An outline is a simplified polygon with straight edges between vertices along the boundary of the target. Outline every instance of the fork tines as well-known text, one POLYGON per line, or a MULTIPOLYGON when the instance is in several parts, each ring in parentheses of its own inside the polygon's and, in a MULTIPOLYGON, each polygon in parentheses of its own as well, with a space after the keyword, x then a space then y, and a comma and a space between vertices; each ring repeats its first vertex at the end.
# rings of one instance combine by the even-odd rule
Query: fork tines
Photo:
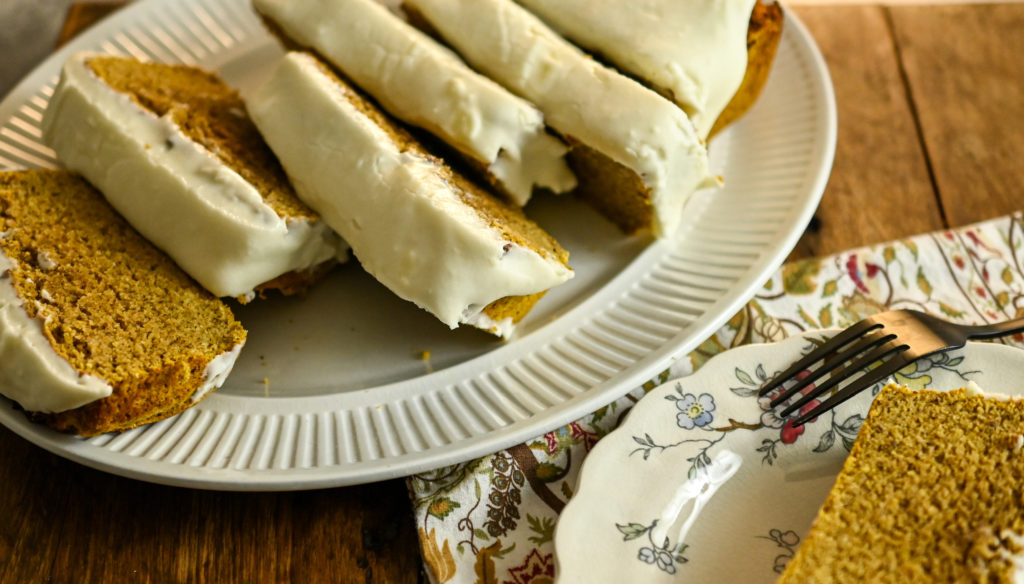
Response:
POLYGON ((898 341, 896 334, 885 332, 883 324, 867 318, 849 327, 819 346, 769 381, 759 391, 758 396, 767 395, 788 380, 797 377, 796 383, 770 400, 770 406, 775 407, 799 394, 799 398, 780 412, 781 417, 787 416, 879 360, 889 359, 877 367, 868 371, 824 402, 804 413, 794 421, 795 426, 804 424, 902 368, 911 361, 901 355, 910 347, 898 341), (810 385, 832 371, 832 377, 825 382, 801 394, 810 385), (821 365, 812 371, 809 367, 822 360, 821 365), (807 370, 805 377, 798 375, 807 370))

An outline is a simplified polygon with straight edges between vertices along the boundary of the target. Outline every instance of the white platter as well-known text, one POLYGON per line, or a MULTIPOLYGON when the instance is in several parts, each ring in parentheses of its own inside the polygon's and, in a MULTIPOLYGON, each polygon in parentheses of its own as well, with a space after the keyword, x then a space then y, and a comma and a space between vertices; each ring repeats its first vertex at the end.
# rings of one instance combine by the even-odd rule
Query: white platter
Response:
MULTIPOLYGON (((249 341, 227 385, 197 406, 174 418, 129 432, 85 440, 58 434, 30 423, 6 401, 0 409, 0 423, 39 446, 79 462, 114 473, 167 484, 230 490, 304 489, 382 480, 462 461, 520 442, 600 407, 648 379, 673 358, 694 348, 746 302, 792 249, 820 199, 831 165, 837 135, 834 97, 825 64, 805 28, 790 14, 770 82, 753 110, 711 143, 713 169, 726 178, 725 188, 698 193, 688 205, 685 225, 674 239, 652 243, 642 238, 623 238, 611 225, 568 197, 533 201, 527 211, 569 250, 577 278, 549 293, 522 323, 515 339, 504 344, 474 330, 450 331, 413 306, 396 299, 353 265, 344 266, 303 298, 274 298, 235 310, 249 332, 249 341)), ((39 123, 63 61, 73 52, 89 49, 214 68, 243 93, 259 81, 280 51, 244 0, 139 0, 49 57, 0 103, 0 168, 55 166, 51 151, 40 143, 39 123)))
MULTIPOLYGON (((559 584, 718 582, 773 583, 795 552, 834 483, 874 396, 891 377, 796 431, 775 414, 785 406, 769 408, 768 399, 755 396, 760 386, 822 340, 839 331, 814 331, 778 343, 739 347, 710 359, 696 374, 666 383, 652 390, 632 409, 622 425, 602 439, 583 462, 575 493, 559 517, 555 537, 559 584), (702 493, 700 506, 691 494, 702 493)), ((966 348, 926 359, 899 372, 894 380, 915 388, 954 389, 973 381, 987 392, 1022 396, 1019 381, 1024 374, 1024 351, 1016 347, 985 343, 969 343, 966 348)))

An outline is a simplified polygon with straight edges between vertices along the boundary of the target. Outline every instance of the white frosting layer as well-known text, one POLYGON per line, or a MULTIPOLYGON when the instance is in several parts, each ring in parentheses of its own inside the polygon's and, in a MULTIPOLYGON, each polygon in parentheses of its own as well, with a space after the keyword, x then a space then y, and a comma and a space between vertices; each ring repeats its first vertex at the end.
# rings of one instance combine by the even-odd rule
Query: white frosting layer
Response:
POLYGON ((464 323, 489 332, 497 336, 504 338, 509 338, 513 333, 516 324, 511 316, 503 318, 500 320, 495 320, 482 311, 464 320, 464 323))
POLYGON ((471 69, 454 54, 401 19, 375 0, 254 0, 256 9, 271 19, 295 42, 314 49, 334 64, 358 86, 369 93, 390 113, 407 122, 427 129, 470 157, 484 164, 519 205, 526 204, 535 185, 562 192, 572 189, 576 182, 564 159, 568 147, 546 132, 542 115, 537 109, 471 69))
POLYGON ((52 413, 73 409, 112 394, 112 387, 105 381, 92 375, 81 375, 65 360, 58 355, 44 334, 41 322, 29 316, 15 290, 9 272, 13 267, 12 261, 0 251, 0 393, 18 403, 27 411, 52 413))
POLYGON ((473 66, 537 105, 549 125, 562 134, 573 137, 638 174, 650 189, 654 216, 653 232, 659 236, 673 233, 680 221, 684 203, 696 189, 714 183, 708 168, 707 151, 686 114, 673 103, 636 82, 598 63, 548 28, 530 13, 510 0, 408 0, 473 66))
POLYGON ((281 61, 269 79, 246 100, 250 114, 291 177, 300 196, 351 244, 353 251, 367 271, 401 297, 420 305, 451 327, 471 321, 486 305, 502 297, 537 293, 572 278, 572 271, 554 258, 546 258, 529 249, 507 241, 466 204, 437 171, 437 162, 411 152, 403 152, 385 131, 359 111, 348 99, 349 91, 327 75, 315 59, 304 53, 290 53, 281 61))
POLYGON ((966 395, 971 396, 976 396, 993 398, 997 399, 1008 400, 1008 396, 992 393, 986 393, 977 383, 970 379, 964 387, 966 395))
POLYGON ((43 136, 63 165, 84 175, 139 232, 173 258, 188 273, 215 295, 237 297, 251 293, 257 286, 287 272, 309 268, 335 257, 343 258, 347 248, 323 221, 283 220, 264 201, 256 189, 207 150, 185 136, 169 118, 161 118, 134 102, 130 97, 111 88, 87 68, 88 54, 77 54, 67 61, 43 121, 43 136))
POLYGON ((696 127, 700 138, 705 139, 718 117, 741 85, 747 66, 747 36, 750 15, 757 0, 636 0, 625 2, 618 0, 518 0, 563 35, 587 49, 600 54, 621 68, 670 92, 677 103, 683 107, 696 127))
POLYGON ((221 387, 228 377, 244 345, 244 340, 227 352, 214 357, 208 364, 204 372, 205 382, 198 388, 197 388, 191 397, 192 403, 197 403, 210 392, 221 387))

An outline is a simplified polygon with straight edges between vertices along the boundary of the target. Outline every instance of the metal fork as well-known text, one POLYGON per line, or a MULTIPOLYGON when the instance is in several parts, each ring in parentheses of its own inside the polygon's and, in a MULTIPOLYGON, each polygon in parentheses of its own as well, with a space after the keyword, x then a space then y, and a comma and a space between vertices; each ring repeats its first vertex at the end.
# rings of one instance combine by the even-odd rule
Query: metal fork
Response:
POLYGON ((827 381, 805 393, 781 411, 781 417, 785 417, 878 361, 882 362, 836 392, 828 399, 801 415, 794 421, 794 425, 801 425, 833 408, 918 359, 942 352, 963 347, 968 339, 991 339, 1024 331, 1024 318, 990 325, 969 326, 951 323, 922 312, 911 310, 896 310, 877 314, 857 322, 828 340, 769 381, 759 391, 758 396, 764 396, 819 361, 823 361, 821 366, 813 370, 771 400, 770 406, 775 407, 796 395, 827 373, 833 373, 827 381))

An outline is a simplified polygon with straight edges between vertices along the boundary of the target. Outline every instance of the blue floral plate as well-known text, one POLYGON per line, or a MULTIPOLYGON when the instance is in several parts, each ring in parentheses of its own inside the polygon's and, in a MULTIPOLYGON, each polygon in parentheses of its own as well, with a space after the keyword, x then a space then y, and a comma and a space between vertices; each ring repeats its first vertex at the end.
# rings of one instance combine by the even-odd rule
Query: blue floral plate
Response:
MULTIPOLYGON (((761 384, 836 331, 815 331, 774 344, 744 346, 719 355, 694 374, 656 387, 635 406, 622 426, 601 440, 584 461, 576 492, 560 516, 555 536, 558 583, 632 582, 774 582, 794 554, 838 474, 880 384, 803 427, 796 427, 756 395, 761 384)), ((997 344, 973 343, 962 349, 915 363, 895 375, 895 381, 917 388, 952 389, 973 381, 987 392, 1021 395, 1019 380, 1024 377, 1024 350, 997 344)))

